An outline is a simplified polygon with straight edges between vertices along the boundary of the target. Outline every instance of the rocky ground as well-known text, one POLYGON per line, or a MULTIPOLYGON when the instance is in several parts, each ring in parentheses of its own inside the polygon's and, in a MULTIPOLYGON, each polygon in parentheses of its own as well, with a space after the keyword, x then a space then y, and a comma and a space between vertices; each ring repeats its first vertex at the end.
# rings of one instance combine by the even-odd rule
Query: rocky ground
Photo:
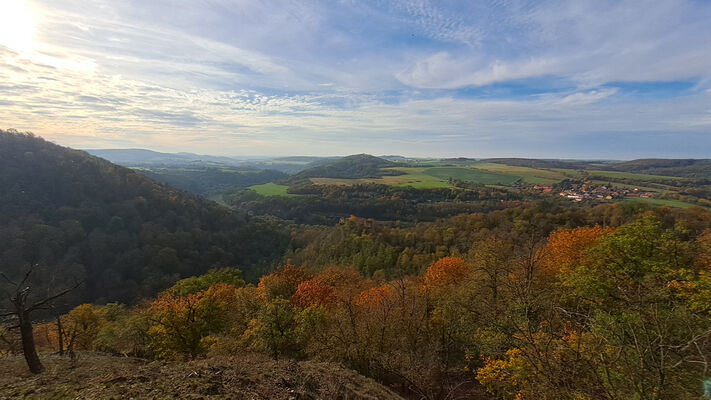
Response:
POLYGON ((244 355, 237 357, 213 358, 188 362, 154 361, 86 353, 81 353, 75 362, 66 358, 52 357, 44 358, 45 373, 37 375, 30 375, 22 357, 0 358, 0 399, 285 399, 342 399, 347 400, 370 399, 402 399, 398 395, 370 379, 331 363, 284 361, 276 361, 260 355, 244 355))

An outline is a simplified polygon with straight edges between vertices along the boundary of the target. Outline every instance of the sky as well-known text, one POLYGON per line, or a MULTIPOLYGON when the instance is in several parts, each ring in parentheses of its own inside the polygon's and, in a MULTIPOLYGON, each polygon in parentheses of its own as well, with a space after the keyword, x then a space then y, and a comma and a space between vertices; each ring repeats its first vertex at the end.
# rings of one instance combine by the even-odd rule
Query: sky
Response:
POLYGON ((0 0, 0 127, 30 131, 56 143, 77 148, 139 148, 221 155, 342 155, 359 153, 431 156, 629 159, 646 157, 711 158, 711 0, 550 1, 482 0, 473 1, 423 0, 293 0, 0 0))

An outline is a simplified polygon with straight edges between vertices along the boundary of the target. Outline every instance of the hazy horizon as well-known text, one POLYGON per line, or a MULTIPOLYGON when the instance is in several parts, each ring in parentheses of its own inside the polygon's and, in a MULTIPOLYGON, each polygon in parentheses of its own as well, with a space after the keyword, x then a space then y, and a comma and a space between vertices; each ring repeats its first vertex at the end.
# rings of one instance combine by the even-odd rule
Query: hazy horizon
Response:
POLYGON ((216 0, 205 1, 3 0, 0 6, 0 127, 32 132, 61 145, 85 149, 142 148, 171 153, 180 152, 222 156, 276 156, 354 154, 396 154, 411 157, 511 157, 577 159, 708 158, 711 137, 711 2, 694 0, 632 1, 522 1, 440 2, 421 0, 312 2, 216 0))
MULTIPOLYGON (((165 152, 147 148, 80 148, 78 149, 86 152, 113 151, 129 151, 133 150, 154 152, 169 155, 187 154, 196 156, 219 157, 231 158, 236 160, 259 159, 269 159, 299 157, 330 158, 344 157, 361 154, 366 154, 382 158, 393 157, 401 157, 411 159, 454 159, 461 158, 465 159, 482 160, 492 158, 526 158, 542 160, 575 161, 632 161, 640 158, 581 158, 559 157, 504 157, 490 157, 468 156, 464 155, 458 156, 437 157, 422 155, 413 155, 409 156, 400 154, 358 153, 350 153, 319 155, 307 154, 294 154, 278 155, 258 154, 254 155, 226 154, 226 155, 202 153, 196 153, 188 151, 172 152, 165 152)), ((687 158, 690 159, 710 159, 707 157, 702 158, 687 158)), ((670 159, 670 157, 659 157, 662 159, 670 159)))

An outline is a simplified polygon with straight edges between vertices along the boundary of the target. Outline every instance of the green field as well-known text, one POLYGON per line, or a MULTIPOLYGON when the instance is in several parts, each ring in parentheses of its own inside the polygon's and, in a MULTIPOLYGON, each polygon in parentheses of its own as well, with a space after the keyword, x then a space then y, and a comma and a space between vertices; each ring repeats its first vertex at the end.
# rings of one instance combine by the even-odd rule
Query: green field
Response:
POLYGON ((399 187, 408 186, 421 189, 440 188, 450 187, 448 180, 452 179, 477 184, 509 186, 520 180, 533 184, 556 183, 565 178, 563 174, 549 171, 520 167, 511 167, 503 165, 486 163, 469 166, 431 167, 407 167, 385 168, 385 170, 392 170, 405 173, 401 175, 387 175, 380 178, 360 179, 318 178, 311 178, 312 182, 319 184, 352 185, 362 183, 376 183, 399 187))
POLYGON ((603 186, 607 186, 611 183, 611 186, 617 188, 638 189, 641 191, 653 192, 658 193, 664 193, 668 192, 673 191, 671 187, 664 189, 652 187, 644 186, 614 182, 610 182, 601 180, 591 180, 590 182, 595 185, 603 186))
POLYGON ((419 189, 445 188, 450 186, 446 179, 429 174, 424 172, 432 168, 396 168, 400 171, 407 173, 403 175, 393 176, 384 176, 377 182, 399 187, 408 186, 419 189))
POLYGON ((595 170, 586 171, 591 175, 606 177, 624 179, 649 180, 668 180, 672 181, 677 180, 688 180, 688 178, 675 177, 671 176, 651 175, 626 172, 609 171, 595 170))
POLYGON ((685 209, 693 206, 697 206, 697 205, 689 203, 684 202, 679 200, 661 199, 651 198, 627 198, 623 201, 633 203, 631 202, 646 203, 662 206, 666 206, 679 208, 683 208, 685 209))
POLYGON ((555 184, 569 177, 567 174, 561 171, 556 171, 544 169, 538 169, 525 167, 513 166, 495 163, 479 163, 472 166, 475 168, 498 173, 511 175, 521 179, 526 183, 533 184, 555 184))
POLYGON ((424 174, 439 178, 443 180, 453 179, 477 184, 504 185, 510 185, 519 180, 519 176, 494 172, 481 169, 466 167, 436 167, 423 170, 424 174))
POLYGON ((361 178, 357 179, 337 178, 311 178, 311 181, 316 184, 345 185, 349 185, 371 183, 381 184, 398 187, 409 186, 420 189, 442 188, 451 187, 446 180, 425 173, 423 172, 429 168, 405 167, 400 168, 387 168, 384 170, 394 170, 405 173, 401 175, 386 175, 380 178, 361 178))
MULTIPOLYGON (((405 174, 393 176, 384 176, 380 178, 346 179, 330 178, 312 178, 313 183, 320 184, 351 185, 362 183, 376 183, 399 187, 408 186, 421 189, 439 188, 450 187, 449 179, 484 185, 509 187, 518 181, 528 184, 555 184, 567 179, 580 179, 580 171, 572 169, 541 169, 483 162, 472 162, 468 165, 456 166, 438 166, 438 160, 428 160, 429 162, 420 162, 420 167, 397 167, 384 169, 398 171, 405 174)), ((634 179, 642 182, 663 180, 671 181, 685 178, 609 171, 591 170, 590 174, 599 178, 591 182, 597 185, 608 185, 608 181, 603 181, 604 177, 634 179)), ((644 191, 651 191, 659 193, 676 190, 675 188, 657 183, 652 187, 612 182, 614 187, 637 188, 644 191)), ((677 202, 657 204, 679 207, 690 205, 687 203, 677 202)))
POLYGON ((274 196, 295 197, 299 195, 287 193, 288 186, 271 183, 267 183, 265 184, 250 186, 249 189, 253 190, 259 194, 265 196, 274 196))

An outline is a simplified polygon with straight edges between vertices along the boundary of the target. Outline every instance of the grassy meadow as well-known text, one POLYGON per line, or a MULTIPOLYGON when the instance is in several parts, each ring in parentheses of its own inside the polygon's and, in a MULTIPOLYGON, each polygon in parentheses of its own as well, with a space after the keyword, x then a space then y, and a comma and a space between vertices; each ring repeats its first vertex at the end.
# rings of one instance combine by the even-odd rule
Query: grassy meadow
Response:
POLYGON ((249 189, 253 190, 259 194, 265 196, 272 196, 295 197, 299 195, 287 193, 288 186, 284 185, 280 185, 273 183, 267 183, 265 184, 250 186, 249 189))

